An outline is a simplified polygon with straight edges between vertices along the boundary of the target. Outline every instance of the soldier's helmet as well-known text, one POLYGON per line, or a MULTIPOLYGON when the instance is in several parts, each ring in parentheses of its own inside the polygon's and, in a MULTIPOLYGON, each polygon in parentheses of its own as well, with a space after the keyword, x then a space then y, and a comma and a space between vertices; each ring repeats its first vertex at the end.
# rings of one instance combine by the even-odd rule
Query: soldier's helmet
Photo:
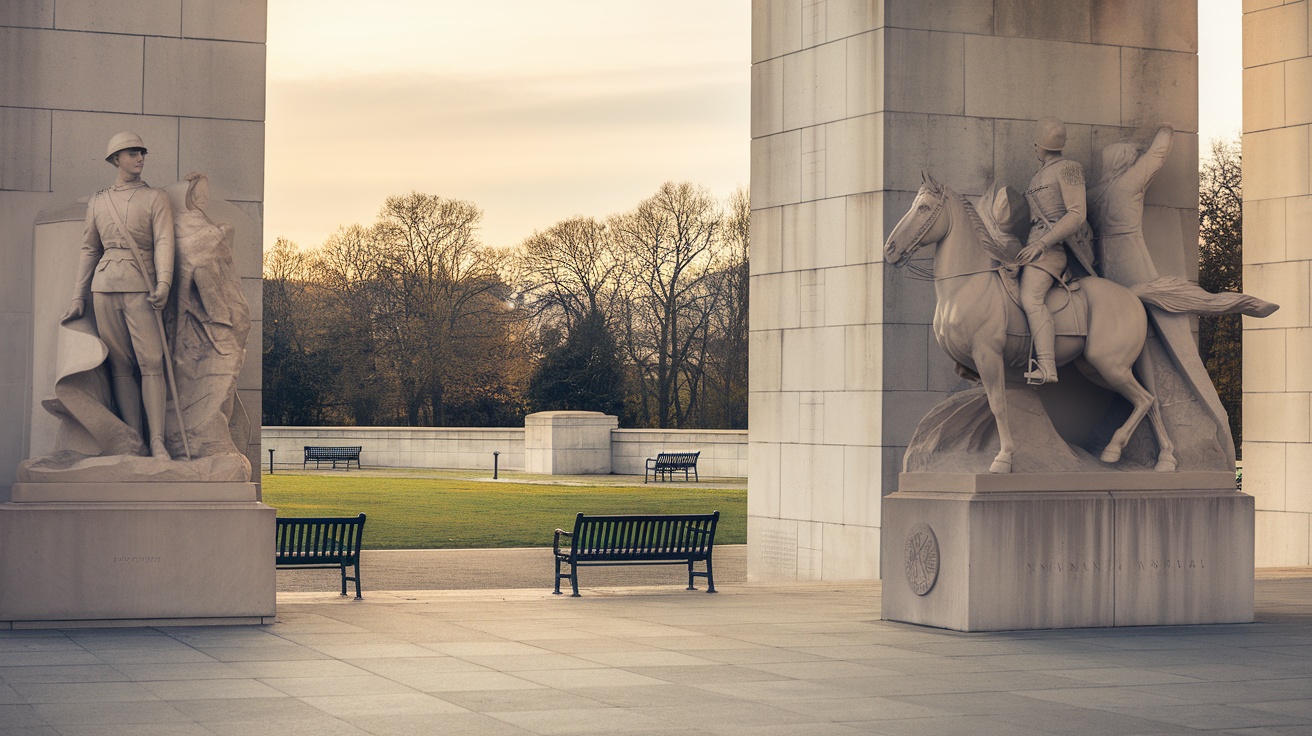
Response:
POLYGON ((131 132, 122 132, 113 136, 108 143, 105 160, 112 164, 112 157, 121 151, 129 149, 139 148, 144 152, 148 152, 141 138, 138 134, 131 132))
POLYGON ((1059 152, 1064 149, 1067 137, 1066 127, 1062 121, 1055 117, 1049 116, 1040 119, 1035 123, 1034 143, 1044 150, 1059 152))

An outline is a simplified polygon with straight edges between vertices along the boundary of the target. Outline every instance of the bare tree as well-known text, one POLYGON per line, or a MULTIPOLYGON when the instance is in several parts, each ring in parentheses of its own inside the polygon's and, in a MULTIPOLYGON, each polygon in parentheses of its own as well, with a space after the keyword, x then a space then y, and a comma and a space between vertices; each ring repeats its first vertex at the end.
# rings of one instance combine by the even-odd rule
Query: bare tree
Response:
POLYGON ((540 232, 535 231, 522 245, 522 284, 536 315, 553 310, 558 312, 568 331, 587 315, 600 314, 609 316, 622 261, 616 255, 614 242, 606 224, 589 217, 574 217, 559 222, 540 232))
MULTIPOLYGON (((1239 141, 1212 140, 1210 156, 1200 166, 1200 200, 1199 285, 1210 291, 1242 291, 1242 155, 1239 141)), ((1242 324, 1240 315, 1200 316, 1199 321, 1199 339, 1201 355, 1228 415, 1236 449, 1241 448, 1242 428, 1242 324)))
POLYGON ((379 329, 385 334, 389 358, 398 381, 407 425, 444 424, 444 396, 453 364, 464 355, 456 346, 462 340, 486 334, 486 326, 470 319, 484 305, 477 297, 499 283, 494 270, 482 255, 476 229, 483 213, 472 203, 413 192, 407 195, 388 197, 369 236, 380 260, 379 282, 386 307, 379 316, 379 329))
POLYGON ((701 403, 705 426, 740 429, 747 429, 747 393, 749 329, 748 316, 750 229, 750 202, 747 190, 739 188, 728 199, 722 231, 723 245, 719 268, 716 273, 716 288, 719 298, 708 329, 706 377, 702 382, 704 398, 701 403))
POLYGON ((627 296, 622 324, 625 348, 634 366, 641 416, 658 427, 682 426, 696 411, 702 364, 696 358, 703 354, 706 329, 718 297, 712 278, 723 221, 719 205, 704 189, 688 183, 666 183, 650 198, 640 203, 633 211, 612 218, 611 226, 622 254, 627 296))

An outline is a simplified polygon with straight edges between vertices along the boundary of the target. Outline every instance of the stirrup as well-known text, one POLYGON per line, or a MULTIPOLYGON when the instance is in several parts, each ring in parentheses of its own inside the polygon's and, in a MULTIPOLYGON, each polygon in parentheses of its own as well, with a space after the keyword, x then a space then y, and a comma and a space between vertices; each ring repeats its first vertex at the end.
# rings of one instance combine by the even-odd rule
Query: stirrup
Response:
POLYGON ((1046 383, 1058 383, 1058 377, 1055 362, 1051 362, 1052 367, 1051 371, 1044 371, 1043 362, 1031 357, 1029 364, 1029 371, 1025 372, 1023 375, 1026 380, 1027 385, 1042 385, 1046 383))

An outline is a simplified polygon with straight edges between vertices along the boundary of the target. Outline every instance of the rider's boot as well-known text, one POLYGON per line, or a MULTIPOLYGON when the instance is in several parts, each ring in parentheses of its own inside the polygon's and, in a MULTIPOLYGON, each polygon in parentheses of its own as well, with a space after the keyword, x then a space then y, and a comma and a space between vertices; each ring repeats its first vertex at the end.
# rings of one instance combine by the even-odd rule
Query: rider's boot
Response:
POLYGON ((1033 330, 1033 342, 1036 359, 1030 363, 1032 369, 1023 374, 1029 385, 1039 385, 1058 382, 1058 375, 1055 363, 1055 327, 1050 317, 1041 322, 1039 327, 1033 330))
POLYGON ((120 376, 116 375, 112 379, 112 387, 115 403, 122 421, 144 438, 145 434, 145 429, 142 423, 142 403, 141 390, 136 378, 131 375, 120 376))
POLYGON ((166 460, 171 458, 164 441, 164 434, 166 403, 166 382, 163 376, 152 376, 142 375, 142 394, 147 423, 150 433, 150 450, 152 457, 166 460))

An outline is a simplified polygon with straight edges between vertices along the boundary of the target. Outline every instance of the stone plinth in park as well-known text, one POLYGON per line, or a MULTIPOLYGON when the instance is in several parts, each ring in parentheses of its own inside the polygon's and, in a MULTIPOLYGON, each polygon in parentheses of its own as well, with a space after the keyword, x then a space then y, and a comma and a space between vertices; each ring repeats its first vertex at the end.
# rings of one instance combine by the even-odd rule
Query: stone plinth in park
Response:
POLYGON ((548 411, 528 415, 525 419, 525 471, 531 473, 563 475, 576 474, 608 474, 612 472, 610 432, 618 427, 618 418, 601 412, 581 411, 548 411))

